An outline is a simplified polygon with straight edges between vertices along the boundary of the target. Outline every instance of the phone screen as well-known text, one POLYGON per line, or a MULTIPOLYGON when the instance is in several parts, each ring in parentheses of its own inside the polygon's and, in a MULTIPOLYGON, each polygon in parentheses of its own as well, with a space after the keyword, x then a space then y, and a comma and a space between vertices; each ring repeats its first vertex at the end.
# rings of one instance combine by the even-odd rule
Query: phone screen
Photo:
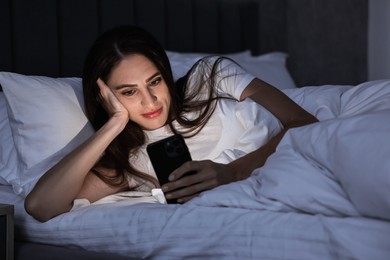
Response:
POLYGON ((153 167, 156 173, 158 179, 161 185, 162 185, 168 182, 168 178, 170 174, 184 163, 192 160, 190 153, 186 144, 183 137, 177 134, 153 143, 149 144, 147 147, 147 152, 150 158, 153 167))

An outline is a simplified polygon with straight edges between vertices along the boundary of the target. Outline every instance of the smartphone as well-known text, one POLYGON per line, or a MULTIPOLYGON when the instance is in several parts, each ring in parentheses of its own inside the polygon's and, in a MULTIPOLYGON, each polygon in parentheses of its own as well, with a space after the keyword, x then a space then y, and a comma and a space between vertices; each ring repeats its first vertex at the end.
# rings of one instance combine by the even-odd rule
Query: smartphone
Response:
MULTIPOLYGON (((147 152, 161 186, 162 185, 169 182, 168 178, 170 174, 184 163, 192 160, 190 153, 184 139, 181 135, 177 134, 166 138, 150 144, 147 147, 147 152)), ((167 203, 176 203, 176 200, 171 200, 167 203)))

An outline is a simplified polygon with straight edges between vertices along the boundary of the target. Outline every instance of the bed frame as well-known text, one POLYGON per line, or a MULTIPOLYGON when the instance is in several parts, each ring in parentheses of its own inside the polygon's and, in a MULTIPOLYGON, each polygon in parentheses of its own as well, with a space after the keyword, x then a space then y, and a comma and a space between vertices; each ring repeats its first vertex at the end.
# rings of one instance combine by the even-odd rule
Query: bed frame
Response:
POLYGON ((17 73, 53 76, 80 76, 85 55, 93 40, 103 31, 121 24, 133 24, 141 26, 152 32, 161 42, 167 50, 190 52, 230 53, 249 49, 254 54, 260 54, 272 51, 283 51, 289 54, 288 67, 295 81, 298 86, 333 84, 357 84, 367 80, 367 27, 368 5, 367 0, 215 0, 42 0, 34 1, 24 0, 0 0, 0 66, 0 71, 13 71, 17 73))
MULTIPOLYGON (((151 31, 161 42, 167 50, 185 52, 230 53, 249 49, 255 55, 276 51, 282 51, 289 54, 288 67, 297 86, 333 84, 357 84, 367 80, 367 34, 368 0, 198 0, 36 0, 0 0, 0 71, 10 71, 30 75, 42 75, 56 77, 81 76, 84 58, 90 45, 101 32, 118 25, 127 24, 139 25, 151 31)), ((120 259, 116 256, 102 255, 77 249, 68 249, 45 245, 39 245, 18 241, 16 245, 15 255, 17 259, 41 259, 61 259, 61 255, 66 259, 74 258, 81 259, 120 259)), ((17 239, 18 233, 17 227, 15 233, 17 239)))

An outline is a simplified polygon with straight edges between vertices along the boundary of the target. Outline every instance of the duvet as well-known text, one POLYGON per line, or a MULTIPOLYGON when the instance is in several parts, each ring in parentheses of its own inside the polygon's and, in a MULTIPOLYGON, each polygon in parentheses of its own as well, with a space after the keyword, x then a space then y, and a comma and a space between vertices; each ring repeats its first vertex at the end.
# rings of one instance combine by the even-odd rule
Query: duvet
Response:
POLYGON ((184 205, 166 205, 155 203, 139 202, 133 199, 126 199, 126 194, 113 203, 99 203, 77 209, 59 216, 45 223, 39 223, 25 213, 22 198, 12 194, 12 188, 1 189, 1 196, 16 205, 16 224, 18 235, 30 241, 61 245, 68 247, 77 247, 100 252, 112 252, 137 258, 186 259, 300 259, 390 259, 390 81, 374 81, 355 86, 323 86, 284 90, 286 94, 320 119, 318 123, 289 130, 264 166, 255 170, 248 179, 222 186, 204 193, 184 205))

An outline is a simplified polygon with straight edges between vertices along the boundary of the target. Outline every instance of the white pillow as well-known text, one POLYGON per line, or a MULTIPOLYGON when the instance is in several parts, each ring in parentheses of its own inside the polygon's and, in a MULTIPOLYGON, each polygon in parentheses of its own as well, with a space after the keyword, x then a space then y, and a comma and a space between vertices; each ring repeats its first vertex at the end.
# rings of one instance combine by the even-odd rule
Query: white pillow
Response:
MULTIPOLYGON (((192 66, 200 59, 206 56, 215 55, 217 54, 203 53, 183 53, 170 51, 166 51, 166 52, 171 64, 174 80, 176 80, 185 75, 192 66)), ((226 55, 224 55, 228 57, 235 60, 239 59, 243 59, 251 56, 249 49, 248 51, 239 52, 237 53, 233 53, 226 55)))
POLYGON ((263 80, 276 87, 279 89, 289 89, 296 88, 296 85, 293 80, 291 75, 287 69, 286 62, 288 55, 282 52, 273 52, 257 56, 253 56, 244 58, 239 57, 236 61, 245 69, 250 73, 258 78, 263 80))
MULTIPOLYGON (((224 54, 222 55, 232 59, 241 65, 246 70, 253 75, 280 89, 297 88, 289 72, 286 67, 287 54, 280 52, 274 52, 252 57, 250 51, 245 51, 231 54, 224 54)), ((216 55, 218 54, 196 53, 183 53, 167 51, 167 54, 171 64, 174 78, 176 80, 186 74, 189 69, 193 66, 193 64, 201 58, 210 55, 216 55)))
POLYGON ((6 185, 11 183, 15 181, 15 174, 17 171, 17 158, 13 140, 10 126, 8 118, 6 102, 5 98, 4 93, 0 92, 0 145, 1 143, 0 150, 0 184, 6 185))
POLYGON ((18 169, 12 176, 7 176, 7 181, 14 177, 12 184, 15 193, 27 195, 41 175, 87 138, 94 132, 83 111, 83 103, 81 79, 77 78, 54 78, 35 76, 28 76, 6 72, 0 72, 0 83, 3 88, 8 107, 8 115, 18 159, 17 165, 18 169))
MULTIPOLYGON (((218 54, 206 53, 189 53, 170 51, 166 51, 167 55, 170 60, 172 59, 176 60, 195 59, 199 59, 203 57, 212 55, 216 55, 218 54)), ((247 58, 251 57, 251 53, 250 50, 245 50, 245 51, 233 53, 231 53, 224 55, 233 59, 241 58, 247 58)))

